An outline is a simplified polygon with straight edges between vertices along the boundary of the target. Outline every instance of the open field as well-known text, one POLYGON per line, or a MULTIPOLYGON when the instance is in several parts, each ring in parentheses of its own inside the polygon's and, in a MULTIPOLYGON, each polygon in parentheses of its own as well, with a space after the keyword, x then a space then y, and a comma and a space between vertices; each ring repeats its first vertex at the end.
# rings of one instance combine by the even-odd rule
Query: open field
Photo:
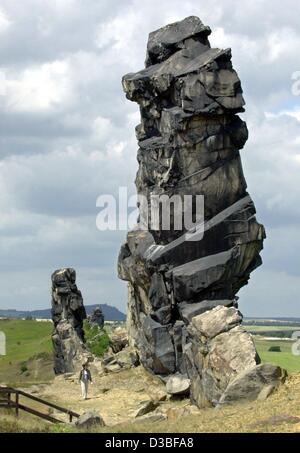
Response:
MULTIPOLYGON (((40 322, 33 320, 19 320, 12 319, 8 320, 0 320, 0 330, 6 334, 7 342, 7 356, 0 356, 0 382, 6 382, 14 385, 29 383, 46 382, 53 379, 51 338, 52 322, 40 322)), ((286 340, 267 340, 259 336, 254 336, 254 340, 259 354, 263 362, 268 361, 279 365, 291 372, 295 372, 300 371, 300 356, 293 355, 291 349, 293 342, 286 340), (281 352, 269 352, 270 346, 280 346, 281 352)), ((270 331, 270 336, 272 336, 272 330, 294 330, 296 328, 284 325, 278 326, 245 326, 247 330, 266 331, 270 331)), ((87 340, 91 334, 87 330, 87 340)), ((110 329, 110 325, 106 325, 106 330, 110 329)))
POLYGON ((34 320, 19 320, 12 319, 8 320, 0 320, 0 331, 4 332, 6 336, 6 356, 0 356, 0 383, 3 382, 13 385, 40 382, 46 382, 54 377, 52 359, 51 331, 53 327, 51 322, 38 322, 34 320))
POLYGON ((269 332, 276 331, 295 331, 300 330, 300 327, 291 326, 287 325, 244 325, 243 327, 248 331, 258 331, 256 332, 265 331, 271 331, 269 332))
POLYGON ((28 358, 40 353, 46 352, 51 353, 51 340, 50 338, 53 327, 52 322, 38 322, 34 320, 18 320, 12 319, 10 320, 0 320, 0 331, 4 332, 6 336, 6 341, 7 355, 0 358, 1 362, 18 361, 27 360, 28 358))
POLYGON ((289 373, 296 372, 300 372, 300 355, 297 356, 293 354, 291 349, 294 342, 287 340, 266 340, 262 338, 254 337, 255 344, 258 352, 263 363, 264 362, 270 362, 278 365, 286 369, 289 373), (272 346, 279 346, 282 352, 270 352, 269 349, 272 346))

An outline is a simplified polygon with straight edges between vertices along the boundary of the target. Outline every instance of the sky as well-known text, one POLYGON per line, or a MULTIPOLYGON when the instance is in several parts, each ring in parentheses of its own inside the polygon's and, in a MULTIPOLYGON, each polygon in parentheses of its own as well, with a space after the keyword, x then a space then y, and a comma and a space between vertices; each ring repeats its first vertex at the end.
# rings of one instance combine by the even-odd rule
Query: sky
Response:
POLYGON ((264 264, 251 274, 249 285, 240 290, 240 310, 247 316, 299 316, 300 272, 300 242, 299 237, 300 215, 300 82, 300 2, 296 0, 253 0, 246 2, 235 0, 163 0, 21 0, 0 0, 0 308, 34 309, 50 307, 50 276, 55 269, 68 266, 77 269, 77 285, 81 290, 86 304, 108 303, 126 311, 126 283, 118 280, 116 266, 118 251, 126 235, 126 231, 99 231, 96 226, 97 197, 102 194, 117 194, 119 186, 127 186, 129 194, 134 193, 137 144, 133 127, 139 123, 138 106, 126 99, 120 81, 124 74, 143 69, 148 33, 171 22, 195 15, 212 28, 211 47, 232 48, 233 64, 242 82, 247 111, 242 115, 248 125, 249 139, 241 154, 248 190, 256 205, 258 220, 266 226, 267 237, 262 255, 264 264))

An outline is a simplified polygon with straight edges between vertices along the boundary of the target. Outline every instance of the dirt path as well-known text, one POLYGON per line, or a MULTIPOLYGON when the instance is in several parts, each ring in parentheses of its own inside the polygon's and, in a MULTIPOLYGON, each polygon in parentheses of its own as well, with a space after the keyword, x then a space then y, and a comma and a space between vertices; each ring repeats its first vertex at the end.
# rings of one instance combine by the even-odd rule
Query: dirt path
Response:
MULTIPOLYGON (((265 401, 246 402, 232 406, 227 406, 218 410, 210 408, 200 410, 190 404, 188 399, 170 401, 166 396, 164 384, 157 378, 147 373, 141 366, 133 369, 101 375, 94 372, 94 384, 90 386, 89 399, 85 401, 81 400, 80 389, 77 376, 59 376, 49 385, 32 386, 31 390, 36 395, 73 410, 81 414, 85 411, 95 409, 102 415, 108 430, 115 428, 119 432, 137 432, 141 429, 147 432, 300 432, 300 372, 290 376, 285 384, 276 391, 265 401), (142 420, 134 418, 134 412, 138 409, 140 402, 151 399, 161 400, 158 407, 152 414, 161 414, 167 416, 167 420, 155 422, 148 420, 143 421, 144 425, 138 424, 142 420)), ((61 414, 56 413, 57 417, 62 419, 61 414)))
MULTIPOLYGON (((86 401, 81 399, 80 386, 76 375, 66 377, 59 376, 49 385, 41 387, 38 393, 40 397, 55 401, 62 406, 67 407, 81 414, 85 411, 95 409, 101 414, 107 426, 112 426, 116 424, 127 422, 134 419, 134 414, 142 401, 163 399, 166 397, 165 386, 159 379, 152 376, 145 371, 142 367, 101 375, 93 374, 93 384, 89 386, 89 397, 86 401)), ((173 406, 178 406, 178 401, 174 402, 167 400, 161 402, 155 413, 164 413, 173 406)), ((182 405, 190 405, 187 399, 179 402, 182 405)))

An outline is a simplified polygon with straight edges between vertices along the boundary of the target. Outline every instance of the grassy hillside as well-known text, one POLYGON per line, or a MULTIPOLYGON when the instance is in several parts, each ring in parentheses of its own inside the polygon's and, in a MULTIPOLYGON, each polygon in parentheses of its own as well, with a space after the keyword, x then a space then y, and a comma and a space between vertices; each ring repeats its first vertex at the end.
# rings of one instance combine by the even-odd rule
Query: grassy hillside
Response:
POLYGON ((259 339, 256 337, 254 337, 256 347, 259 354, 261 358, 262 362, 269 362, 274 363, 284 368, 291 373, 300 371, 300 356, 293 355, 291 350, 293 341, 283 340, 269 340, 259 339), (279 346, 282 352, 270 352, 269 349, 272 346, 279 346))
POLYGON ((0 320, 0 331, 4 332, 6 336, 6 356, 0 356, 0 383, 4 382, 11 385, 21 383, 47 381, 53 377, 52 350, 51 340, 52 322, 39 322, 32 320, 17 320, 11 319, 9 320, 0 320))
POLYGON ((0 358, 1 362, 0 363, 6 363, 10 361, 18 361, 27 360, 28 358, 37 354, 46 352, 50 353, 52 349, 51 342, 51 334, 53 326, 51 322, 39 322, 32 320, 16 320, 13 319, 9 320, 0 320, 0 331, 4 332, 6 336, 6 341, 7 355, 0 358))

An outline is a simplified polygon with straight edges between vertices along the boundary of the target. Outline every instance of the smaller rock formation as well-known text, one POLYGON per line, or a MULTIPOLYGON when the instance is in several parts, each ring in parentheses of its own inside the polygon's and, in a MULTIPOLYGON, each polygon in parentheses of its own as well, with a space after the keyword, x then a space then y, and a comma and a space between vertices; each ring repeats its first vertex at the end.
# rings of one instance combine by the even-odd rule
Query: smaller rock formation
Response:
POLYGON ((103 367, 104 372, 117 372, 122 369, 126 369, 138 366, 140 364, 138 355, 135 349, 128 344, 128 335, 127 330, 121 327, 116 327, 109 335, 109 346, 108 350, 104 356, 102 361, 103 367))
POLYGON ((88 320, 91 325, 97 325, 101 330, 104 326, 104 316, 100 306, 93 310, 90 316, 88 316, 88 320))
POLYGON ((83 299, 81 293, 78 289, 76 283, 76 273, 74 269, 70 268, 55 270, 51 277, 52 281, 52 318, 54 326, 52 338, 54 353, 54 368, 55 374, 62 374, 68 372, 72 372, 80 367, 83 362, 92 361, 92 356, 84 344, 84 340, 83 321, 86 317, 86 312, 83 303, 83 299))
POLYGON ((104 421, 100 414, 97 411, 93 410, 89 410, 91 411, 84 412, 78 419, 75 423, 75 425, 79 428, 90 428, 94 426, 99 426, 104 427, 105 425, 104 421))
POLYGON ((108 352, 103 356, 102 363, 103 371, 107 373, 112 372, 118 372, 122 369, 127 369, 131 368, 136 367, 140 364, 138 355, 132 347, 129 346, 116 353, 108 352))

